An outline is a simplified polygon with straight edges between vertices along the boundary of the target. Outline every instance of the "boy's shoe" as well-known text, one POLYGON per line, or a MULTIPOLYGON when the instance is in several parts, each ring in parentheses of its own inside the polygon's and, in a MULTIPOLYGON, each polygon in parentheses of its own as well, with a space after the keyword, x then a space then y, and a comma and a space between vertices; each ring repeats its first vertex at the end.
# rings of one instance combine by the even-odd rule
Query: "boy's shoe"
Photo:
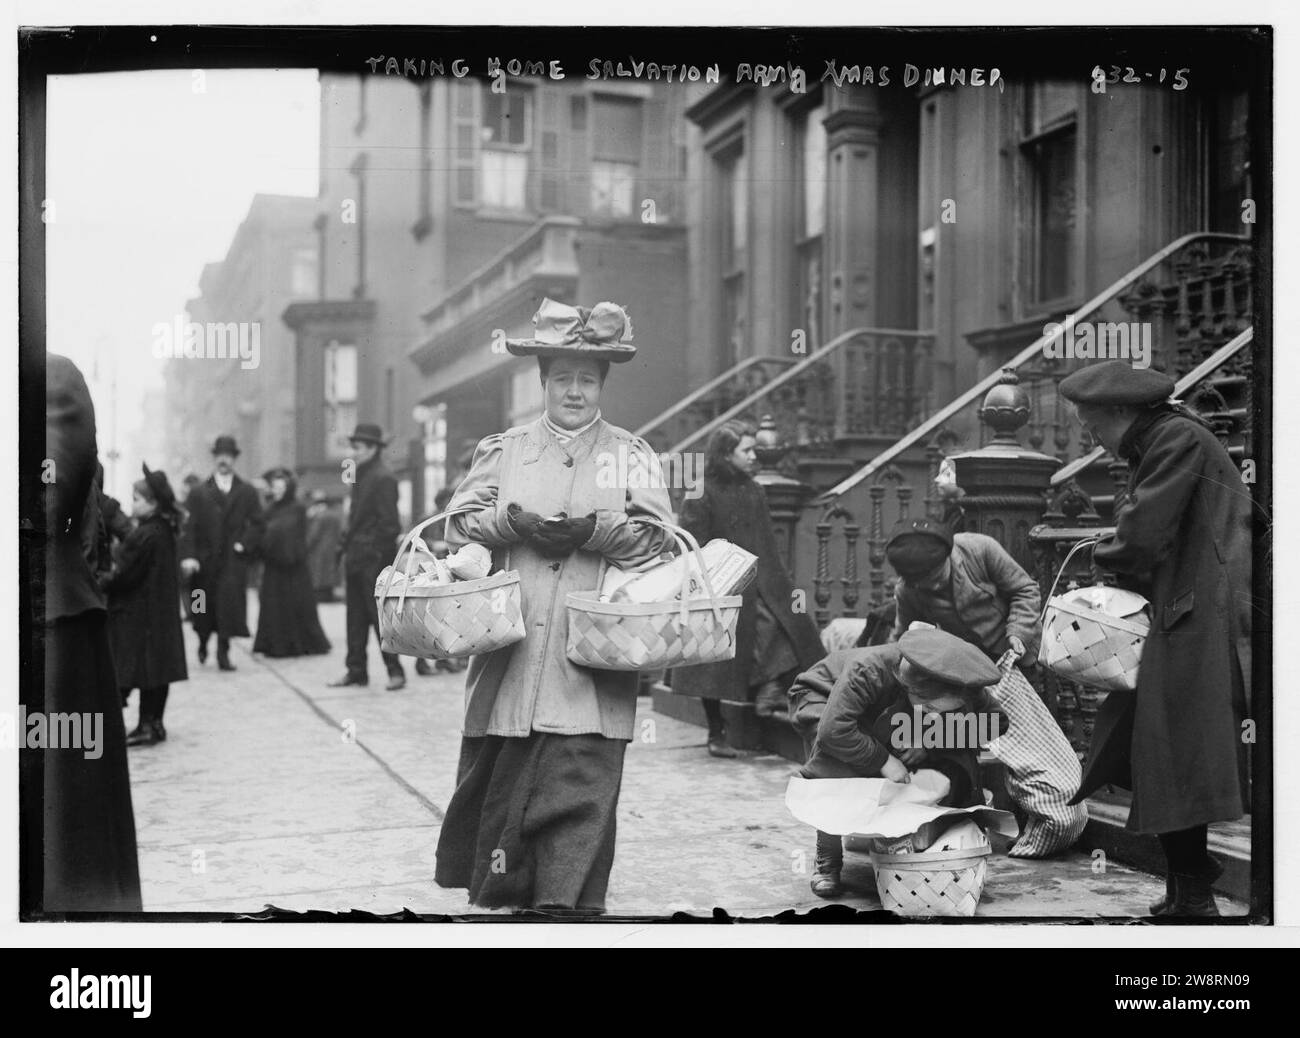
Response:
POLYGON ((810 883, 811 890, 816 896, 829 899, 839 896, 843 889, 841 881, 842 862, 819 858, 816 862, 814 874, 810 883))
POLYGON ((788 708, 786 692, 779 682, 773 681, 761 686, 756 696, 755 705, 755 714, 761 718, 778 716, 783 717, 788 716, 788 708))
POLYGON ((1202 915, 1215 916, 1219 915, 1212 891, 1212 885, 1224 873, 1224 867, 1217 859, 1207 855, 1208 863, 1200 874, 1193 876, 1182 876, 1167 872, 1165 897, 1150 904, 1151 916, 1174 915, 1202 915), (1193 911, 1186 912, 1187 900, 1194 886, 1197 892, 1191 897, 1193 911), (1204 901, 1208 897, 1208 911, 1194 910, 1206 907, 1204 901), (1177 910, 1171 912, 1171 906, 1177 910))
POLYGON ((708 738, 707 747, 709 754, 714 757, 733 759, 739 757, 739 752, 727 743, 724 733, 711 733, 708 738))

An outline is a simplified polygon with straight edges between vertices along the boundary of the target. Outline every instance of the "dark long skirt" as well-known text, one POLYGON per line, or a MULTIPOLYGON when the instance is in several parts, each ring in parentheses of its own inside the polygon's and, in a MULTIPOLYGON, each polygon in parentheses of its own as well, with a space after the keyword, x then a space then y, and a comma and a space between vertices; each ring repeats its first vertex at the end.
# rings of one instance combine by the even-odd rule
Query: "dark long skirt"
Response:
POLYGON ((99 747, 35 750, 42 757, 43 791, 42 847, 23 847, 23 855, 40 854, 43 860, 43 908, 45 912, 86 911, 138 912, 142 909, 134 822, 121 703, 110 649, 105 613, 94 611, 50 623, 45 629, 45 714, 100 715, 102 722, 99 747))
POLYGON ((290 657, 329 653, 331 645, 319 622, 316 598, 309 569, 305 561, 288 569, 266 565, 264 569, 259 598, 258 628, 252 651, 271 657, 290 657))
POLYGON ((534 732, 526 738, 491 736, 462 739, 457 788, 448 807, 437 849, 436 881, 441 887, 468 887, 470 904, 486 907, 545 907, 603 910, 615 846, 616 812, 627 743, 595 734, 567 735, 534 732))

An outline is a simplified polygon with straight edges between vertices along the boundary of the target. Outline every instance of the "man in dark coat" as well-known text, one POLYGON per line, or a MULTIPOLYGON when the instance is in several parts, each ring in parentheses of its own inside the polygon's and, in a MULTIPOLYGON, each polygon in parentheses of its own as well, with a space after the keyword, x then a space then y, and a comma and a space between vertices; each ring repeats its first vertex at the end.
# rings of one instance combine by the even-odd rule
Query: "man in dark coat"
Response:
POLYGON ((233 437, 219 436, 213 445, 214 472, 207 480, 193 488, 186 501, 190 515, 180 547, 182 572, 191 579, 193 590, 202 591, 203 610, 193 609, 192 621, 199 638, 198 662, 206 662, 208 638, 214 631, 217 636, 217 657, 220 670, 235 670, 229 659, 229 639, 249 636, 246 612, 249 561, 260 547, 263 518, 257 490, 234 474, 234 462, 240 452, 233 437))
POLYGON ((83 376, 69 359, 52 354, 47 357, 46 386, 47 399, 46 452, 53 465, 46 488, 44 610, 44 642, 45 679, 43 686, 22 683, 22 703, 29 717, 20 754, 23 905, 34 911, 141 911, 135 828, 126 755, 126 739, 108 634, 105 600, 94 579, 95 561, 83 544, 95 542, 100 517, 93 487, 97 454, 94 409, 83 376), (80 719, 83 746, 31 745, 31 719, 44 716, 51 736, 56 716, 80 719), (101 727, 97 746, 85 735, 93 717, 101 727))
POLYGON ((1153 914, 1217 916, 1211 885, 1223 869, 1206 853, 1207 824, 1239 818, 1248 807, 1242 722, 1247 710, 1252 612, 1267 608, 1251 594, 1251 500, 1235 464, 1209 428, 1194 413, 1168 400, 1175 384, 1167 375, 1114 361, 1089 366, 1065 378, 1060 388, 1093 438, 1131 466, 1128 493, 1116 513, 1116 532, 1095 547, 1094 564, 1119 574, 1127 586, 1149 598, 1152 617, 1134 694, 1111 693, 1099 710, 1078 801, 1108 781, 1133 790, 1129 829, 1158 835, 1168 862, 1167 897, 1152 906, 1153 914))
MULTIPOLYGON (((374 630, 379 640, 378 613, 374 596, 376 579, 385 566, 393 561, 401 529, 397 506, 398 492, 396 479, 383 463, 381 451, 387 444, 378 425, 359 423, 350 439, 356 464, 348 524, 341 547, 344 558, 347 641, 346 673, 339 679, 330 683, 330 687, 368 684, 367 648, 370 629, 374 630)), ((405 687, 405 674, 397 654, 380 651, 389 677, 386 690, 395 691, 405 687)))

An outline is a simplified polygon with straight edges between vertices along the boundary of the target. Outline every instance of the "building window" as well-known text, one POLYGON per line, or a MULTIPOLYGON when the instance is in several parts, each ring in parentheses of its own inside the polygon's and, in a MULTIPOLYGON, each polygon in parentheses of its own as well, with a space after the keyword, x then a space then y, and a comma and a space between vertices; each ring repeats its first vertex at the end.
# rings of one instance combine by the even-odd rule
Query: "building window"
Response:
POLYGON ((590 211, 595 215, 625 218, 633 215, 635 194, 643 146, 643 110, 641 99, 612 96, 595 96, 592 106, 593 122, 590 211))
POLYGON ((1079 93, 1073 85, 1033 84, 1026 92, 1021 148, 1025 190, 1022 195, 1026 209, 1021 222, 1025 233, 1024 271, 1028 303, 1039 305, 1068 300, 1075 294, 1075 268, 1077 232, 1078 154, 1077 110, 1079 93))
POLYGON ((826 107, 824 103, 795 116, 792 128, 795 194, 795 290, 797 294, 794 311, 811 347, 821 345, 822 289, 822 258, 827 189, 827 140, 824 125, 826 107))
POLYGON ((357 416, 357 351, 355 346, 331 341, 325 349, 324 403, 325 421, 325 454, 328 459, 337 460, 350 456, 349 436, 355 428, 357 416))
POLYGON ((488 86, 483 85, 483 118, 480 130, 480 176, 481 204, 486 207, 518 211, 527 210, 527 181, 529 170, 533 98, 530 90, 515 89, 503 94, 493 94, 488 86))
POLYGON ((476 81, 456 81, 453 85, 452 110, 452 128, 453 138, 452 155, 453 177, 452 182, 453 204, 464 206, 477 205, 477 174, 479 133, 478 120, 478 110, 481 93, 481 86, 476 81))
POLYGON ((718 172, 720 225, 721 312, 722 316, 721 339, 728 347, 728 365, 739 362, 746 354, 747 335, 746 320, 746 284, 749 174, 747 156, 741 148, 734 148, 716 158, 718 172))
POLYGON ((311 248, 295 249, 291 258, 291 294, 298 298, 311 298, 318 290, 318 278, 316 250, 311 248))
POLYGON ((591 168, 591 212, 595 215, 619 217, 630 217, 634 210, 634 197, 637 169, 636 164, 593 160, 591 168))

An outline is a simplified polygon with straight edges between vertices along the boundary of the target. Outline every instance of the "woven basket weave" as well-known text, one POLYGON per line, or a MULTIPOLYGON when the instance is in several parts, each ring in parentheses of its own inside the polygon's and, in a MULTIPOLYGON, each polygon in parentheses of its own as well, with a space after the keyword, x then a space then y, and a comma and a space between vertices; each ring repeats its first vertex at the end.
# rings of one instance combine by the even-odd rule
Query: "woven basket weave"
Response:
MULTIPOLYGON (((1043 631, 1038 661, 1059 677, 1105 691, 1132 691, 1136 689, 1142 651, 1149 629, 1146 601, 1139 595, 1099 586, 1092 588, 1081 588, 1053 598, 1050 592, 1042 619, 1043 631), (1123 596, 1126 616, 1115 615, 1104 600, 1100 608, 1093 597, 1117 599, 1123 596)), ((1097 542, 1089 539, 1076 545, 1067 556, 1052 586, 1053 592, 1074 553, 1097 542)))
POLYGON ((425 527, 449 515, 460 514, 470 509, 438 513, 416 526, 405 538, 396 558, 410 547, 405 573, 407 580, 398 592, 391 591, 396 572, 396 560, 382 591, 376 598, 382 651, 425 658, 446 659, 488 652, 522 640, 525 636, 518 572, 509 571, 477 579, 430 587, 407 587, 417 551, 428 550, 419 534, 425 527))
POLYGON ((958 850, 896 854, 871 853, 880 901, 886 910, 908 917, 973 917, 984 889, 990 846, 958 850))
POLYGON ((683 564, 680 598, 657 603, 601 602, 598 592, 570 592, 566 599, 568 618, 567 657, 576 664, 597 669, 635 671, 694 665, 733 659, 736 651, 736 628, 743 599, 739 595, 717 597, 693 535, 678 526, 639 515, 632 520, 658 526, 672 534, 684 550, 691 553, 708 595, 689 599, 687 593, 692 566, 683 564))

